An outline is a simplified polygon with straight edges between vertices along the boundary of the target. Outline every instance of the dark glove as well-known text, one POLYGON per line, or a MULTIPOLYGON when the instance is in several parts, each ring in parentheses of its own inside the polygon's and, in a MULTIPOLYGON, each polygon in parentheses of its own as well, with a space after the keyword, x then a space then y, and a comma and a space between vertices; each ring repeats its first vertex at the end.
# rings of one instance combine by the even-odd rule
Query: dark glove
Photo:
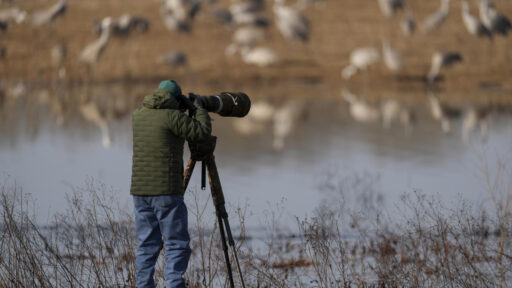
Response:
POLYGON ((194 106, 198 109, 200 108, 204 108, 204 104, 200 96, 190 93, 190 96, 194 106))

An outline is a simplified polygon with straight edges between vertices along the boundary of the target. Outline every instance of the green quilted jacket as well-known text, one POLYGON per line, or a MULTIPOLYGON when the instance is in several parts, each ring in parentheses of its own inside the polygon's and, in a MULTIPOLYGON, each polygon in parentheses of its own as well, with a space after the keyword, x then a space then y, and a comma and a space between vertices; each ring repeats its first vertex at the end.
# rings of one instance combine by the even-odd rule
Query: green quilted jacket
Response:
POLYGON ((211 125, 209 116, 207 111, 199 108, 196 113, 196 119, 191 118, 179 110, 179 103, 167 90, 157 89, 150 95, 145 96, 142 107, 134 111, 132 120, 133 130, 133 154, 131 188, 131 195, 147 195, 184 194, 183 181, 183 157, 184 141, 199 141, 211 136, 211 125))

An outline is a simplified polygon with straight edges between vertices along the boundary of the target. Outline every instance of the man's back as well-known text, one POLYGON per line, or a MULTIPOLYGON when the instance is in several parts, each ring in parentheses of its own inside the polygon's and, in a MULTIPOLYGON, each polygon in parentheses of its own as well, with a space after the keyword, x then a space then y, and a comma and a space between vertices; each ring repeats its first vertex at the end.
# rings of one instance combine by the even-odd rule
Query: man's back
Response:
POLYGON ((198 109, 196 122, 179 110, 179 102, 167 90, 157 89, 152 94, 145 97, 143 107, 138 109, 134 112, 132 121, 133 129, 133 155, 131 195, 152 195, 183 194, 183 156, 184 140, 197 141, 209 136, 211 129, 210 120, 205 110, 198 109))

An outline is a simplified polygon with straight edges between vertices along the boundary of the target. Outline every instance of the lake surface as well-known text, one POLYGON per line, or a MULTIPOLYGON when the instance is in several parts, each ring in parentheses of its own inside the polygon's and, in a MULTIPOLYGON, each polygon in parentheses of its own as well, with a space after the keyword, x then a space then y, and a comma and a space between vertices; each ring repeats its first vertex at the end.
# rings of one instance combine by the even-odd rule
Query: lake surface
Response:
MULTIPOLYGON (((382 206, 392 208, 403 194, 415 191, 437 196, 449 206, 458 204, 461 198, 488 208, 489 197, 480 168, 487 164, 491 173, 495 171, 499 160, 507 162, 512 155, 512 119, 510 115, 510 93, 486 93, 471 96, 472 100, 454 100, 442 91, 430 94, 422 90, 369 93, 365 88, 357 93, 338 87, 286 87, 275 88, 270 94, 254 87, 247 90, 253 101, 253 113, 270 114, 237 119, 214 116, 213 129, 218 138, 216 160, 229 208, 247 205, 247 227, 263 226, 265 217, 272 208, 280 205, 284 223, 293 223, 296 216, 305 217, 330 196, 324 190, 326 183, 335 179, 365 179, 370 182, 382 206), (359 106, 359 112, 344 99, 353 94, 358 99, 366 99, 368 105, 359 106), (440 101, 444 115, 438 121, 432 111, 433 96, 440 101), (383 122, 385 105, 396 115, 388 128, 383 122), (379 115, 367 115, 364 123, 353 118, 353 113, 378 111, 379 115), (284 135, 281 142, 275 134, 284 135), (310 92, 320 94, 311 98, 310 92)), ((0 179, 14 181, 37 200, 39 222, 46 222, 52 213, 66 209, 65 194, 71 192, 73 187, 82 187, 90 177, 113 188, 122 206, 131 209, 131 199, 129 194, 131 170, 131 124, 130 114, 151 87, 120 87, 114 86, 67 88, 28 87, 18 85, 4 89, 0 104, 0 179), (93 119, 96 113, 101 119, 93 119)), ((199 167, 197 167, 190 188, 199 190, 199 167)), ((217 91, 215 87, 202 87, 198 92, 217 91)))

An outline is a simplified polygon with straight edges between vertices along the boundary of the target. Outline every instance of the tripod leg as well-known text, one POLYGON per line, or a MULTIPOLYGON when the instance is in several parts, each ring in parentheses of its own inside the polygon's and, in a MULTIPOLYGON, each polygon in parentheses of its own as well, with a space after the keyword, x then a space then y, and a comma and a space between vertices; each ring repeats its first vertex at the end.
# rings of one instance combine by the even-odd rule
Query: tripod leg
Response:
POLYGON ((195 160, 191 159, 189 159, 186 168, 184 172, 184 190, 185 192, 187 188, 193 172, 196 162, 195 160))
POLYGON ((226 237, 224 229, 222 216, 217 211, 217 216, 219 224, 219 228, 222 242, 223 249, 227 267, 229 280, 230 282, 230 288, 234 288, 234 282, 231 265, 229 257, 228 248, 226 242, 226 237))
MULTIPOLYGON (((225 202, 221 184, 220 181, 213 154, 212 157, 206 161, 206 163, 208 170, 210 184, 212 196, 212 199, 214 203, 219 221, 219 226, 221 230, 222 236, 224 233, 224 228, 222 224, 224 224, 227 233, 229 244, 235 257, 237 268, 237 270, 242 287, 245 288, 245 284, 243 278, 238 258, 234 241, 229 223, 228 216, 225 207, 225 202)), ((225 245, 225 236, 223 236, 223 245, 225 245)), ((230 265, 229 267, 230 271, 231 269, 230 265)))
POLYGON ((236 250, 234 239, 233 239, 227 213, 228 212, 224 211, 225 213, 224 224, 226 228, 228 239, 228 241, 234 255, 235 259, 240 282, 243 288, 245 288, 245 285, 238 257, 236 250))

